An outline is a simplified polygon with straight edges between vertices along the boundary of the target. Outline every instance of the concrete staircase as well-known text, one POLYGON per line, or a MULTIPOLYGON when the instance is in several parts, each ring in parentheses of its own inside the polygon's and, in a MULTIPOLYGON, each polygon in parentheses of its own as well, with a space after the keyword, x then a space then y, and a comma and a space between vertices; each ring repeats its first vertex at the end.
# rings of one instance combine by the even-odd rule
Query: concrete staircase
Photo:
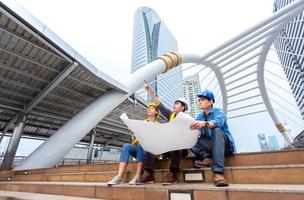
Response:
MULTIPOLYGON (((173 200, 182 199, 216 199, 220 200, 259 199, 264 200, 281 199, 304 200, 304 149, 296 150, 239 154, 227 158, 225 176, 227 180, 231 185, 226 188, 217 188, 212 185, 212 175, 211 168, 193 169, 191 159, 182 160, 181 165, 182 170, 179 174, 179 184, 168 186, 164 186, 160 183, 162 179, 168 172, 169 161, 158 161, 155 173, 156 184, 152 184, 136 186, 132 186, 125 184, 109 187, 105 183, 117 174, 118 163, 113 163, 93 165, 70 166, 11 172, 8 171, 0 172, 0 190, 4 190, 50 194, 95 198, 110 199, 142 199, 146 200, 155 199, 169 199, 173 200)), ((134 176, 136 167, 135 163, 130 163, 127 172, 124 177, 126 182, 134 176)))

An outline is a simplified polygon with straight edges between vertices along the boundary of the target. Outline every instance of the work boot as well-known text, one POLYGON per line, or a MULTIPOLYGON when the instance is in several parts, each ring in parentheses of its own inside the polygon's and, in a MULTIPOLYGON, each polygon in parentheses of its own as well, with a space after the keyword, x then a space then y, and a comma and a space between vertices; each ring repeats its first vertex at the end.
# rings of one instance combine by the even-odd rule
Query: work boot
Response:
POLYGON ((206 158, 202 160, 196 160, 194 163, 193 167, 196 168, 211 167, 212 164, 212 160, 210 158, 206 158))
POLYGON ((147 172, 145 172, 143 176, 139 178, 138 182, 135 184, 141 184, 154 183, 155 179, 154 180, 154 175, 147 172))
POLYGON ((163 180, 163 184, 173 184, 177 183, 177 173, 173 173, 171 172, 167 174, 163 180))
POLYGON ((124 183, 122 178, 118 176, 115 176, 111 181, 107 182, 107 185, 110 186, 114 185, 123 184, 124 183))
POLYGON ((226 187, 230 185, 226 182, 226 181, 223 175, 221 174, 223 173, 214 173, 214 182, 216 187, 226 187))

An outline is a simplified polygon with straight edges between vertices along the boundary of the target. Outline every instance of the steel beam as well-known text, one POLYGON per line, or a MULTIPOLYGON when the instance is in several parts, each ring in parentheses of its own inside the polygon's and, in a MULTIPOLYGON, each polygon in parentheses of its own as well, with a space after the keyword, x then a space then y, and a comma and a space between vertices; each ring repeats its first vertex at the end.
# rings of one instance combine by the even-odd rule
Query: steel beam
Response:
POLYGON ((94 127, 90 132, 90 142, 88 150, 87 159, 87 164, 92 164, 93 148, 96 134, 96 130, 94 127))
POLYGON ((1 169, 6 170, 10 170, 12 167, 14 159, 15 156, 20 142, 24 127, 25 127, 25 122, 27 117, 25 114, 21 114, 19 118, 18 122, 10 140, 8 147, 5 154, 4 159, 2 163, 1 169))

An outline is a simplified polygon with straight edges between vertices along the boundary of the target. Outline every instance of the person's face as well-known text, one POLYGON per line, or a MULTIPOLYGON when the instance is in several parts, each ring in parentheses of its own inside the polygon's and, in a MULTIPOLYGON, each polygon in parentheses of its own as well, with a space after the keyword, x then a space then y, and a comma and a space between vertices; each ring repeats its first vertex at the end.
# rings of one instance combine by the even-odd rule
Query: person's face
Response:
POLYGON ((147 110, 147 115, 150 117, 156 117, 158 113, 158 110, 153 106, 149 106, 149 108, 147 110))
POLYGON ((202 110, 211 108, 213 104, 213 100, 211 100, 205 97, 200 97, 199 100, 198 105, 199 103, 199 108, 202 109, 202 110))
POLYGON ((184 106, 181 102, 177 101, 174 103, 173 112, 177 113, 182 112, 183 112, 185 107, 184 106))

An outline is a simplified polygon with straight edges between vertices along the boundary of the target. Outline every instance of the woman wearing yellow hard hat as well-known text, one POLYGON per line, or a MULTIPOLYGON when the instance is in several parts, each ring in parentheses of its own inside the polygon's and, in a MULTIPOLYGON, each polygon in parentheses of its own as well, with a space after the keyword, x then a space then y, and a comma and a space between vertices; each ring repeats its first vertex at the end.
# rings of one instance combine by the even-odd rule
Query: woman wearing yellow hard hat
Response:
MULTIPOLYGON (((111 181, 107 182, 108 187, 109 186, 113 185, 122 184, 123 182, 123 176, 127 166, 130 156, 136 158, 137 162, 137 169, 134 178, 128 183, 132 185, 137 184, 142 171, 143 165, 144 160, 146 153, 143 149, 139 143, 138 138, 137 140, 134 136, 132 144, 128 143, 123 145, 120 156, 120 161, 118 173, 111 181)), ((160 113, 155 103, 150 103, 148 104, 147 105, 147 118, 143 120, 151 123, 158 123, 156 120, 160 113)))

